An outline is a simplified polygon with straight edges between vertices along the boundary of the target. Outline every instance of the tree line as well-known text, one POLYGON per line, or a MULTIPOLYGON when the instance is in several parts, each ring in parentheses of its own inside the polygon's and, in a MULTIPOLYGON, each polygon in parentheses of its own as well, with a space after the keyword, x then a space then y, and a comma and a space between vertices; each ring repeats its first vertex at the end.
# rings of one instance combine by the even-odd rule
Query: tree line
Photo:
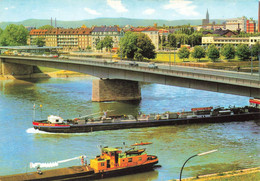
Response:
POLYGON ((260 45, 258 41, 256 44, 249 47, 248 45, 244 44, 239 44, 236 48, 234 45, 230 44, 226 44, 219 49, 214 45, 210 45, 207 49, 201 46, 195 46, 192 52, 186 47, 184 47, 180 48, 177 54, 182 59, 189 58, 190 53, 193 58, 198 59, 198 62, 201 58, 205 58, 206 56, 214 62, 221 57, 220 56, 220 55, 224 56, 226 60, 234 59, 236 55, 241 61, 245 61, 251 58, 256 59, 258 59, 258 56, 260 56, 260 45))

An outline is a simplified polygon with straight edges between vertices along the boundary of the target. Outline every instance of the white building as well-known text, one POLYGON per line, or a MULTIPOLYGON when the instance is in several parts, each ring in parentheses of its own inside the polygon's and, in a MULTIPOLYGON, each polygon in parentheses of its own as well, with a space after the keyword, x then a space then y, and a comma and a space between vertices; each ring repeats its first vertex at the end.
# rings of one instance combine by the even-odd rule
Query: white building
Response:
POLYGON ((239 29, 242 31, 246 32, 246 22, 247 18, 245 17, 242 17, 240 18, 227 19, 226 22, 226 29, 228 29, 232 31, 237 31, 239 29))

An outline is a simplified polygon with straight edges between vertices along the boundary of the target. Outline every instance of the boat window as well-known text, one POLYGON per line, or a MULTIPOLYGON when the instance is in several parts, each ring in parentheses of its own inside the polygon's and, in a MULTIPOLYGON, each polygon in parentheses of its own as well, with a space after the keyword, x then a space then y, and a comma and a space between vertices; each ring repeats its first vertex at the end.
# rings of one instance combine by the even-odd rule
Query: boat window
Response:
POLYGON ((132 158, 128 158, 128 162, 132 162, 132 158))
POLYGON ((58 118, 56 121, 57 122, 59 122, 58 118))
POLYGON ((142 157, 139 157, 139 161, 143 160, 142 159, 142 157))
POLYGON ((101 162, 101 166, 104 166, 105 165, 104 162, 101 162))

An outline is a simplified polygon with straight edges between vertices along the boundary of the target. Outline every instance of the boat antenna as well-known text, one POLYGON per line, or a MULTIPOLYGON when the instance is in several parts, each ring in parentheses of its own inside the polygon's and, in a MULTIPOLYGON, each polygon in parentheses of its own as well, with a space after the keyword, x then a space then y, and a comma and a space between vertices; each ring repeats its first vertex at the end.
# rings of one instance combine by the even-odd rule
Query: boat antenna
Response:
POLYGON ((34 102, 33 109, 33 122, 35 119, 35 104, 34 102))

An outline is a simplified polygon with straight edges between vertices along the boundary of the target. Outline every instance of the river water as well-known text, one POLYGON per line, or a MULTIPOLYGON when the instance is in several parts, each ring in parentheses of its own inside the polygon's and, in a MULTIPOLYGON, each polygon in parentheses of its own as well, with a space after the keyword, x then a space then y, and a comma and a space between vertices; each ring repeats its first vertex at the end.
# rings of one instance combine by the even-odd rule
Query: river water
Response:
MULTIPOLYGON (((194 158, 187 163, 183 172, 183 177, 195 176, 201 174, 217 172, 241 168, 247 168, 259 166, 259 138, 260 128, 257 121, 239 122, 219 124, 199 124, 123 130, 105 131, 75 134, 50 134, 42 132, 37 132, 31 127, 34 114, 33 107, 35 103, 36 109, 35 115, 36 119, 45 119, 49 114, 59 115, 66 119, 107 110, 114 110, 114 114, 136 114, 140 111, 146 113, 162 113, 166 111, 176 111, 189 110, 194 107, 219 106, 227 107, 231 105, 242 106, 248 105, 248 97, 238 96, 156 84, 143 84, 141 88, 142 98, 141 102, 111 102, 97 103, 91 101, 92 87, 92 76, 82 78, 60 78, 25 80, 8 80, 0 81, 0 175, 5 175, 36 171, 28 166, 30 162, 52 162, 75 157, 83 154, 88 156, 87 161, 99 154, 98 146, 122 146, 123 141, 128 145, 140 141, 154 143, 146 147, 148 153, 158 155, 160 167, 154 171, 132 175, 106 179, 119 181, 124 180, 138 181, 149 180, 167 180, 179 178, 180 169, 185 160, 195 154, 218 148, 218 152, 194 158)), ((60 164, 59 168, 73 165, 80 165, 80 160, 60 164)))

